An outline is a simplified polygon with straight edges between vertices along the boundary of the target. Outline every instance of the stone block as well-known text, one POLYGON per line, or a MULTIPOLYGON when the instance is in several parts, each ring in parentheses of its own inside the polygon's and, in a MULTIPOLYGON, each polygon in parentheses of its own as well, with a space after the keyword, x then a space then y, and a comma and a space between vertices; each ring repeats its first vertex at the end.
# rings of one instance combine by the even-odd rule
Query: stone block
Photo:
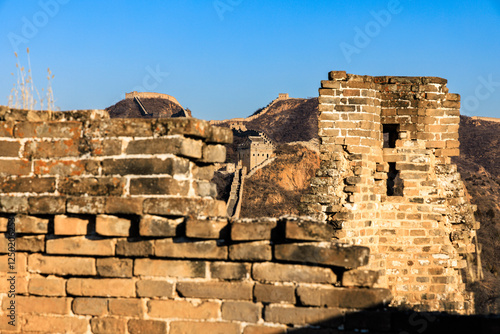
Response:
POLYGON ((26 321, 23 325, 23 332, 28 333, 36 332, 47 333, 52 333, 56 327, 59 332, 66 333, 85 333, 88 331, 88 327, 89 323, 87 319, 81 318, 77 318, 73 316, 54 317, 50 316, 42 315, 43 316, 36 315, 32 315, 26 318, 25 317, 26 321))
POLYGON ((173 157, 169 158, 134 158, 112 159, 104 159, 102 162, 102 171, 103 175, 146 175, 163 174, 176 175, 187 174, 189 171, 189 160, 182 158, 173 157))
POLYGON ((287 327, 283 325, 268 326, 262 325, 248 325, 243 329, 243 334, 279 334, 286 333, 287 327))
POLYGON ((170 137, 163 137, 150 139, 136 140, 129 142, 125 152, 127 154, 171 154, 180 155, 192 158, 201 158, 202 154, 202 147, 203 145, 202 141, 183 137, 181 136, 172 136, 170 137))
POLYGON ((241 263, 219 262, 210 262, 210 268, 211 278, 215 279, 228 280, 243 280, 248 279, 250 275, 251 265, 246 263, 241 263))
POLYGON ((89 149, 92 156, 107 156, 120 155, 122 152, 122 139, 90 139, 90 145, 89 149))
POLYGON ((131 119, 129 118, 125 119, 116 118, 112 119, 96 119, 90 122, 88 129, 85 129, 86 135, 92 138, 98 138, 102 137, 106 138, 119 137, 148 137, 153 135, 151 120, 145 119, 131 119))
POLYGON ((47 240, 46 243, 46 252, 49 254, 61 254, 84 255, 89 255, 110 256, 114 255, 115 249, 115 244, 113 240, 107 239, 92 239, 82 236, 70 237, 47 240))
POLYGON ((65 215, 55 215, 54 218, 54 235, 85 235, 89 232, 88 229, 90 221, 87 217, 87 219, 78 217, 69 217, 65 215))
POLYGON ((30 141, 26 142, 24 148, 23 157, 31 159, 46 159, 66 157, 76 157, 81 155, 80 148, 80 140, 67 139, 65 140, 39 141, 30 141))
POLYGON ((224 163, 226 159, 226 147, 223 145, 205 145, 203 146, 202 155, 202 159, 199 160, 206 163, 224 163))
POLYGON ((29 294, 33 295, 48 296, 66 296, 65 285, 66 280, 59 278, 32 277, 31 277, 28 284, 28 288, 29 294))
POLYGON ((14 127, 14 136, 18 138, 66 138, 75 139, 81 137, 82 126, 82 122, 68 121, 63 122, 53 121, 46 121, 42 122, 23 122, 17 123, 14 127))
POLYGON ((92 333, 97 334, 105 334, 126 333, 126 319, 106 317, 102 318, 91 318, 90 322, 92 333))
POLYGON ((98 275, 104 277, 132 277, 133 263, 133 259, 113 258, 96 258, 97 272, 98 275))
MULTIPOLYGON (((51 314, 64 315, 70 313, 70 308, 71 300, 70 298, 25 296, 17 295, 16 298, 16 309, 23 313, 28 314, 36 315, 43 314, 51 314)), ((2 303, 2 309, 4 313, 10 303, 10 298, 3 298, 2 303)))
POLYGON ((233 141, 233 133, 231 129, 222 127, 212 126, 210 129, 210 133, 207 139, 207 142, 214 143, 227 144, 231 144, 233 141))
POLYGON ((261 318, 262 310, 262 306, 263 305, 251 302, 231 301, 223 301, 221 310, 222 314, 222 319, 232 321, 239 321, 251 323, 257 323, 261 318))
POLYGON ((129 279, 94 279, 90 278, 86 279, 82 278, 70 278, 67 282, 66 288, 68 294, 73 295, 80 296, 113 297, 135 297, 135 283, 129 279))
POLYGON ((202 261, 160 260, 144 259, 134 259, 134 276, 149 276, 172 277, 195 278, 206 278, 206 262, 202 261))
POLYGON ((342 286, 347 287, 367 287, 371 288, 375 284, 378 282, 379 277, 379 273, 378 271, 362 269, 355 269, 349 270, 344 272, 342 276, 342 286))
POLYGON ((2 196, 0 196, 0 197, 0 212, 5 213, 27 213, 28 211, 28 199, 25 197, 2 196))
POLYGON ((188 196, 190 188, 190 182, 187 180, 177 180, 171 177, 150 177, 146 178, 132 178, 130 181, 130 191, 129 189, 131 195, 167 195, 184 196, 188 196))
MULTIPOLYGON (((167 333, 167 323, 164 321, 150 320, 146 320, 130 319, 127 324, 128 332, 131 334, 144 334, 148 333, 155 334, 162 334, 167 333)), ((169 332, 172 333, 172 331, 169 332)))
POLYGON ((324 268, 311 266, 286 264, 268 263, 254 263, 252 269, 252 276, 255 280, 263 282, 292 282, 315 283, 329 283, 331 284, 336 282, 336 276, 330 268, 324 268))
POLYGON ((120 218, 115 216, 107 215, 98 215, 96 218, 96 232, 101 235, 108 236, 128 236, 130 231, 131 225, 132 224, 130 219, 120 218))
POLYGON ((170 329, 169 334, 181 334, 202 333, 225 334, 241 334, 240 325, 236 323, 224 322, 200 322, 178 321, 172 321, 170 325, 170 329))
POLYGON ((72 309, 75 314, 84 315, 103 316, 108 314, 108 300, 104 298, 74 298, 72 305, 72 309))
POLYGON ((368 264, 369 256, 369 248, 367 247, 324 242, 318 243, 309 243, 283 244, 275 245, 274 254, 275 258, 282 261, 309 263, 330 265, 350 268, 354 268, 368 264))
POLYGON ((220 302, 211 302, 207 301, 199 303, 195 303, 185 300, 151 300, 147 302, 148 310, 148 314, 150 317, 167 319, 171 318, 182 319, 202 319, 200 320, 217 319, 220 317, 220 302))
POLYGON ((343 322, 343 315, 342 311, 336 308, 314 308, 273 305, 267 305, 265 309, 264 317, 266 322, 299 325, 307 325, 316 323, 320 323, 324 327, 339 327, 343 322))
POLYGON ((198 219, 194 217, 188 217, 186 220, 186 236, 191 238, 208 239, 225 239, 227 234, 228 224, 227 219, 198 219))
POLYGON ((35 160, 33 164, 33 171, 35 175, 57 175, 61 177, 66 177, 86 175, 97 175, 99 171, 99 162, 95 160, 85 159, 63 160, 51 159, 53 160, 35 160))
POLYGON ((285 237, 288 239, 297 240, 328 241, 332 239, 334 235, 335 231, 334 226, 329 224, 325 222, 321 222, 302 220, 298 219, 296 220, 287 220, 285 224, 285 237))
POLYGON ((254 292, 254 299, 259 302, 268 303, 283 303, 294 304, 296 303, 295 294, 295 286, 290 286, 266 284, 259 284, 259 283, 255 285, 254 292))
POLYGON ((136 284, 137 297, 147 297, 152 298, 156 297, 161 298, 174 298, 174 284, 169 282, 158 280, 139 280, 136 284))
POLYGON ((223 217, 226 215, 224 202, 211 199, 207 199, 184 197, 173 197, 171 198, 149 198, 144 201, 143 208, 145 214, 172 216, 185 216, 194 215, 216 217, 223 217))
POLYGON ((182 230, 184 218, 171 219, 166 217, 147 215, 142 215, 139 224, 139 235, 144 236, 172 237, 183 234, 181 230, 182 230))
POLYGON ((23 251, 33 253, 40 252, 44 252, 45 250, 45 236, 43 235, 39 235, 35 236, 30 236, 16 237, 16 251, 19 252, 23 251))
POLYGON ((59 275, 60 276, 65 276, 69 275, 74 276, 89 276, 96 275, 96 264, 94 258, 75 257, 57 256, 47 256, 39 254, 32 254, 28 256, 28 270, 35 273, 59 275))
POLYGON ((21 215, 17 215, 15 218, 15 227, 16 233, 40 234, 47 234, 48 232, 49 219, 41 218, 33 216, 21 215))
POLYGON ((154 254, 154 245, 152 240, 145 240, 123 239, 119 239, 116 244, 116 255, 131 257, 146 257, 154 254))
POLYGON ((31 161, 23 159, 0 159, 0 175, 4 176, 17 175, 27 175, 31 173, 31 161))
POLYGON ((124 194, 126 181, 124 178, 118 177, 74 177, 68 178, 60 179, 58 186, 59 192, 64 195, 75 196, 121 196, 124 194))
POLYGON ((383 307, 389 304, 392 299, 392 295, 389 289, 375 288, 371 289, 355 288, 344 288, 328 286, 318 287, 313 287, 299 286, 297 289, 297 295, 300 301, 303 305, 314 306, 362 309, 383 307))
POLYGON ((66 209, 66 198, 57 196, 42 196, 38 197, 28 197, 28 206, 29 204, 28 210, 30 214, 61 214, 65 213, 66 209))
POLYGON ((155 256, 159 257, 182 258, 205 259, 227 259, 228 253, 227 246, 219 246, 216 240, 200 241, 196 241, 194 242, 190 240, 180 239, 160 239, 155 241, 155 256))
POLYGON ((53 193, 56 189, 56 178, 52 177, 0 177, 0 191, 3 193, 27 193, 25 192, 34 193, 53 193))
POLYGON ((142 204, 144 199, 139 197, 130 198, 118 197, 106 197, 104 212, 111 214, 120 214, 141 215, 143 212, 143 208, 142 204))
POLYGON ((235 241, 256 240, 271 240, 271 231, 276 227, 277 223, 275 219, 261 219, 259 220, 236 220, 231 222, 231 239, 235 241))
POLYGON ((214 171, 215 169, 213 165, 202 166, 194 164, 192 164, 191 171, 193 178, 199 180, 205 180, 209 181, 213 179, 214 171))
POLYGON ((182 296, 188 298, 215 299, 242 300, 252 300, 253 283, 247 282, 178 282, 176 288, 178 293, 182 296))
POLYGON ((99 214, 105 212, 106 198, 104 197, 67 197, 67 213, 80 214, 99 214))
POLYGON ((110 315, 132 317, 143 317, 146 311, 145 304, 143 300, 134 298, 126 299, 118 299, 114 298, 109 300, 108 305, 110 315))
POLYGON ((246 242, 235 244, 229 246, 229 258, 234 261, 268 261, 272 260, 272 248, 269 241, 257 241, 253 242, 246 242))

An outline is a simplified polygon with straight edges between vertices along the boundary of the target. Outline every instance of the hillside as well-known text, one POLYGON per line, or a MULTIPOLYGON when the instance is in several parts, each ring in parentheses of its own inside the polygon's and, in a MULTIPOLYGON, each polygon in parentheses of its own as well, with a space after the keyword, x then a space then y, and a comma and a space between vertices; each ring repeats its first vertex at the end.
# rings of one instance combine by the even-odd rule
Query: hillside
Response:
MULTIPOLYGON (((177 104, 168 100, 159 98, 140 98, 146 110, 152 115, 148 117, 158 118, 179 117, 183 115, 182 108, 177 104)), ((146 117, 141 114, 141 110, 137 104, 133 99, 129 98, 130 99, 124 99, 106 109, 112 118, 139 118, 146 117)), ((192 112, 186 110, 190 117, 192 112)))

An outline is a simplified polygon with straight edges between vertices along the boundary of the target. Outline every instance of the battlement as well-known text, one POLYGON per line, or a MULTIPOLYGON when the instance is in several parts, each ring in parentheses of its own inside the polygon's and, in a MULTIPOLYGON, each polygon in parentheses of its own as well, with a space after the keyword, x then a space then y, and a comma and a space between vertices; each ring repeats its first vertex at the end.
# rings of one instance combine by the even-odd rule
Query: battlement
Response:
POLYGON ((132 91, 134 92, 126 93, 124 98, 129 99, 133 99, 134 97, 143 98, 156 98, 168 100, 177 104, 182 107, 175 97, 165 94, 150 92, 142 92, 132 91))

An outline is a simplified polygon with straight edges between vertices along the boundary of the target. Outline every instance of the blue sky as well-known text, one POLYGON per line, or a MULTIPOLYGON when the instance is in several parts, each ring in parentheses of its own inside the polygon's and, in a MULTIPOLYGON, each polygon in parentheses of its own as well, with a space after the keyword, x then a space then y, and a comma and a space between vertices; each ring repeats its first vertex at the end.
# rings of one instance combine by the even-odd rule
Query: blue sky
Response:
POLYGON ((35 83, 39 90, 46 87, 46 70, 49 66, 54 76, 53 87, 56 104, 61 110, 106 108, 124 98, 125 92, 140 89, 173 95, 199 119, 222 119, 247 116, 285 91, 293 97, 315 97, 320 83, 330 70, 345 70, 350 73, 372 75, 437 76, 447 78, 450 92, 462 94, 462 114, 500 117, 500 0, 467 1, 387 0, 382 1, 214 0, 164 0, 158 1, 98 0, 0 0, 0 105, 6 105, 14 80, 10 73, 16 70, 14 52, 18 49, 22 64, 26 64, 26 47, 30 48, 31 66, 35 83))

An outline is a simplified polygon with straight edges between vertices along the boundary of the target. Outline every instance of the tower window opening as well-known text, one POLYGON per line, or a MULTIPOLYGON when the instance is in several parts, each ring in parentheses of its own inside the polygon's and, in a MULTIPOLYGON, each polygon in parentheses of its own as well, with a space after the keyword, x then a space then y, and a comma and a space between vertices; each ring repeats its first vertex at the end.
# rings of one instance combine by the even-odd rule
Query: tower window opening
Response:
POLYGON ((396 168, 396 163, 392 162, 393 163, 389 163, 389 169, 387 181, 387 196, 403 196, 403 181, 400 177, 400 173, 399 172, 396 168))
POLYGON ((396 140, 398 139, 398 135, 399 125, 397 124, 383 124, 383 148, 395 148, 396 146, 396 140))

